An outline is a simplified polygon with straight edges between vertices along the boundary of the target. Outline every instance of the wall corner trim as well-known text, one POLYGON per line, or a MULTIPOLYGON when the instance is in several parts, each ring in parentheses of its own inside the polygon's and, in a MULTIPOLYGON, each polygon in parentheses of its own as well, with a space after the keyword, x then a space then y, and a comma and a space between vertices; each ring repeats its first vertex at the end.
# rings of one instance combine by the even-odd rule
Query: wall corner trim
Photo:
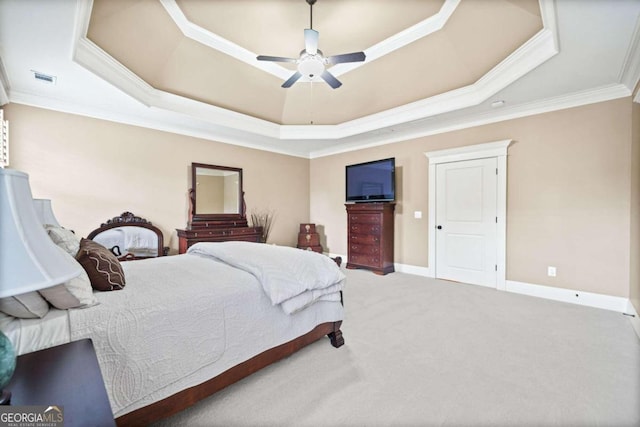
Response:
POLYGON ((633 304, 629 299, 628 301, 627 308, 625 312, 625 314, 631 315, 629 318, 634 329, 639 339, 640 339, 640 317, 633 304))

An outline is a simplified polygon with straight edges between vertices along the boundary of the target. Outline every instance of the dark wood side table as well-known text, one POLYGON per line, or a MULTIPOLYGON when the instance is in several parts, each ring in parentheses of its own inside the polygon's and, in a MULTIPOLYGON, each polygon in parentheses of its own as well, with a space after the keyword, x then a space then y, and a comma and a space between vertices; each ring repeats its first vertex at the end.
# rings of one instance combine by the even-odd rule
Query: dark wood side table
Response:
POLYGON ((17 358, 16 369, 10 382, 5 388, 12 393, 11 406, 42 405, 55 405, 64 407, 64 426, 97 427, 116 426, 102 376, 91 339, 84 339, 23 355, 17 358))
POLYGON ((319 235, 316 231, 315 224, 306 223, 304 224, 300 224, 300 231, 298 237, 298 243, 297 248, 306 250, 310 250, 315 252, 322 253, 323 251, 322 247, 319 241, 319 235))

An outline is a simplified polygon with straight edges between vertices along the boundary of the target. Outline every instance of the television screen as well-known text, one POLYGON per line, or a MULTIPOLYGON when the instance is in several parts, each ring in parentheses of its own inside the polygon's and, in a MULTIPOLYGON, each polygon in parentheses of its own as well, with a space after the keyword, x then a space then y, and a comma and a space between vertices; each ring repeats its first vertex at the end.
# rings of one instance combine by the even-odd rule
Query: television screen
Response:
POLYGON ((374 161, 346 166, 346 202, 370 202, 395 201, 395 158, 390 158, 374 161))

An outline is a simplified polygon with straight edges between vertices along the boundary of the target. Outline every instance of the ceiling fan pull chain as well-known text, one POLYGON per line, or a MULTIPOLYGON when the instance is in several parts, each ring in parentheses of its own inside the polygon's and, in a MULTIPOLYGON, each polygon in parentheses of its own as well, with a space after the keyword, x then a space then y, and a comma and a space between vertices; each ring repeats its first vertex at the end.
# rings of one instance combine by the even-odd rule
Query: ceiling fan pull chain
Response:
POLYGON ((313 81, 311 81, 309 82, 310 92, 310 106, 309 110, 310 116, 310 125, 314 125, 313 118, 314 107, 313 100, 313 85, 314 87, 313 81))

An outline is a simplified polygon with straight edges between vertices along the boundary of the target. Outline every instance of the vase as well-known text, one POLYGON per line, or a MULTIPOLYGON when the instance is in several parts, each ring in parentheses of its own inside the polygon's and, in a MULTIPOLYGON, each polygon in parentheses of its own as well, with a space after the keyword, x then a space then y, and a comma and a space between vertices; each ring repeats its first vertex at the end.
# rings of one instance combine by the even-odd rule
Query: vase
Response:
POLYGON ((16 354, 13 346, 9 338, 0 331, 0 391, 8 384, 14 372, 16 363, 16 354))

